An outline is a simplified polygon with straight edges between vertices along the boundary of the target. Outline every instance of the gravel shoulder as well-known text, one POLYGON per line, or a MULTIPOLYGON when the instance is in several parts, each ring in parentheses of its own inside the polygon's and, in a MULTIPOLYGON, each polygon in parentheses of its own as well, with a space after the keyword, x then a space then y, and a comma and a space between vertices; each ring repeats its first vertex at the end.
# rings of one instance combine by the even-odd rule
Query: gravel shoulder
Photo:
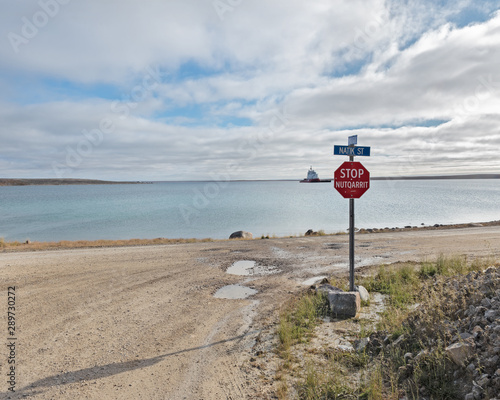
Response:
MULTIPOLYGON (((346 271, 348 264, 348 235, 332 236, 196 243, 155 246, 4 253, 0 253, 0 282, 5 300, 8 286, 16 286, 16 393, 7 392, 7 381, 0 382, 0 397, 44 399, 65 398, 94 399, 236 399, 255 398, 264 384, 258 374, 246 374, 250 351, 259 337, 260 329, 273 321, 280 306, 290 294, 301 290, 303 281, 314 276, 346 271), (255 260, 258 265, 274 267, 281 272, 265 275, 241 276, 226 274, 226 269, 238 260, 255 260), (220 299, 212 296, 219 288, 233 284, 241 284, 259 291, 246 299, 220 299)), ((500 226, 365 234, 356 236, 356 262, 359 267, 405 261, 420 261, 441 254, 465 254, 471 258, 488 256, 499 258, 500 226)), ((2 324, 7 333, 7 302, 3 301, 2 324)), ((6 377, 8 364, 1 362, 1 375, 6 377)), ((2 359, 6 360, 8 350, 4 345, 2 359)))

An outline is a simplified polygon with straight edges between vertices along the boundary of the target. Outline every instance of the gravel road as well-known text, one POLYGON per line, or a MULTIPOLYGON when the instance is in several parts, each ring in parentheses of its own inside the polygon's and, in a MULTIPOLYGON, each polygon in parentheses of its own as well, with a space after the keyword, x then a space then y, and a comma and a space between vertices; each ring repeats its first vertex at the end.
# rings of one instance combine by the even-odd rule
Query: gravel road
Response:
MULTIPOLYGON (((12 364, 8 364, 9 348, 3 344, 0 354, 1 365, 0 398, 65 399, 199 399, 211 400, 255 398, 262 384, 257 375, 245 374, 245 364, 261 327, 273 321, 280 306, 290 294, 301 290, 303 281, 314 276, 348 270, 348 235, 280 239, 212 242, 155 246, 0 253, 0 278, 3 301, 2 321, 5 343, 8 335, 7 307, 8 287, 15 287, 15 392, 8 391, 7 375, 12 364), (214 298, 214 293, 223 286, 238 284, 255 289, 257 293, 245 299, 214 298), (257 274, 245 276, 227 274, 226 269, 239 260, 256 260, 257 274)), ((466 254, 470 257, 500 256, 500 226, 365 234, 356 236, 357 266, 387 264, 400 261, 432 259, 439 254, 466 254)))

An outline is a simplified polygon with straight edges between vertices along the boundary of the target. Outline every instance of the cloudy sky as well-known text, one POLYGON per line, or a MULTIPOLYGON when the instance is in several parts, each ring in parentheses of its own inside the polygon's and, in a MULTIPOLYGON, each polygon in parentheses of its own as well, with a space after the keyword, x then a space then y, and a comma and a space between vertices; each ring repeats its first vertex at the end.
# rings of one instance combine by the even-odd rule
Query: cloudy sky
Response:
POLYGON ((376 176, 478 173, 500 173, 500 4, 498 0, 318 0, 314 1, 292 0, 41 0, 37 1, 2 1, 0 55, 0 177, 88 178, 126 180, 171 180, 303 178, 311 164, 322 177, 330 177, 345 157, 332 155, 334 144, 347 144, 347 136, 358 135, 358 145, 371 147, 371 157, 357 158, 376 176))

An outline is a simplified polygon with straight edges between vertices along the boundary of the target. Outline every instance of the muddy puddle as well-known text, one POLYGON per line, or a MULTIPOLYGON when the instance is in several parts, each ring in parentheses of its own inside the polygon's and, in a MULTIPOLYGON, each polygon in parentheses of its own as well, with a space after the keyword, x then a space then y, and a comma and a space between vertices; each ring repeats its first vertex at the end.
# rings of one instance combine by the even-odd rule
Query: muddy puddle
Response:
POLYGON ((241 260, 234 263, 227 269, 226 273, 234 275, 242 276, 263 275, 267 275, 277 273, 281 271, 273 266, 269 266, 257 265, 256 261, 248 260, 241 260))
POLYGON ((217 291, 214 295, 215 298, 230 299, 243 299, 247 298, 252 295, 256 294, 258 291, 254 289, 237 284, 228 285, 221 288, 217 290, 217 291))

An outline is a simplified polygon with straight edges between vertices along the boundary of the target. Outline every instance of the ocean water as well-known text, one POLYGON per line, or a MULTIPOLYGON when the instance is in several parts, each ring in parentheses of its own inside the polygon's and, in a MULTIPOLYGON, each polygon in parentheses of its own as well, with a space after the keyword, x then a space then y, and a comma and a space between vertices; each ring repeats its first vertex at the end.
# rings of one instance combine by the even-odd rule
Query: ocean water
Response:
MULTIPOLYGON (((267 181, 263 182, 171 182, 131 185, 40 186, 0 187, 0 236, 9 241, 28 239, 38 241, 150 238, 228 238, 231 233, 238 230, 251 231, 256 238, 262 235, 275 235, 279 236, 304 234, 308 229, 323 230, 329 234, 348 229, 348 200, 341 197, 331 183, 305 184, 289 181, 267 181)), ((426 225, 500 220, 500 180, 440 180, 386 181, 371 181, 369 190, 359 199, 355 200, 356 228, 402 227, 406 225, 426 225)))

